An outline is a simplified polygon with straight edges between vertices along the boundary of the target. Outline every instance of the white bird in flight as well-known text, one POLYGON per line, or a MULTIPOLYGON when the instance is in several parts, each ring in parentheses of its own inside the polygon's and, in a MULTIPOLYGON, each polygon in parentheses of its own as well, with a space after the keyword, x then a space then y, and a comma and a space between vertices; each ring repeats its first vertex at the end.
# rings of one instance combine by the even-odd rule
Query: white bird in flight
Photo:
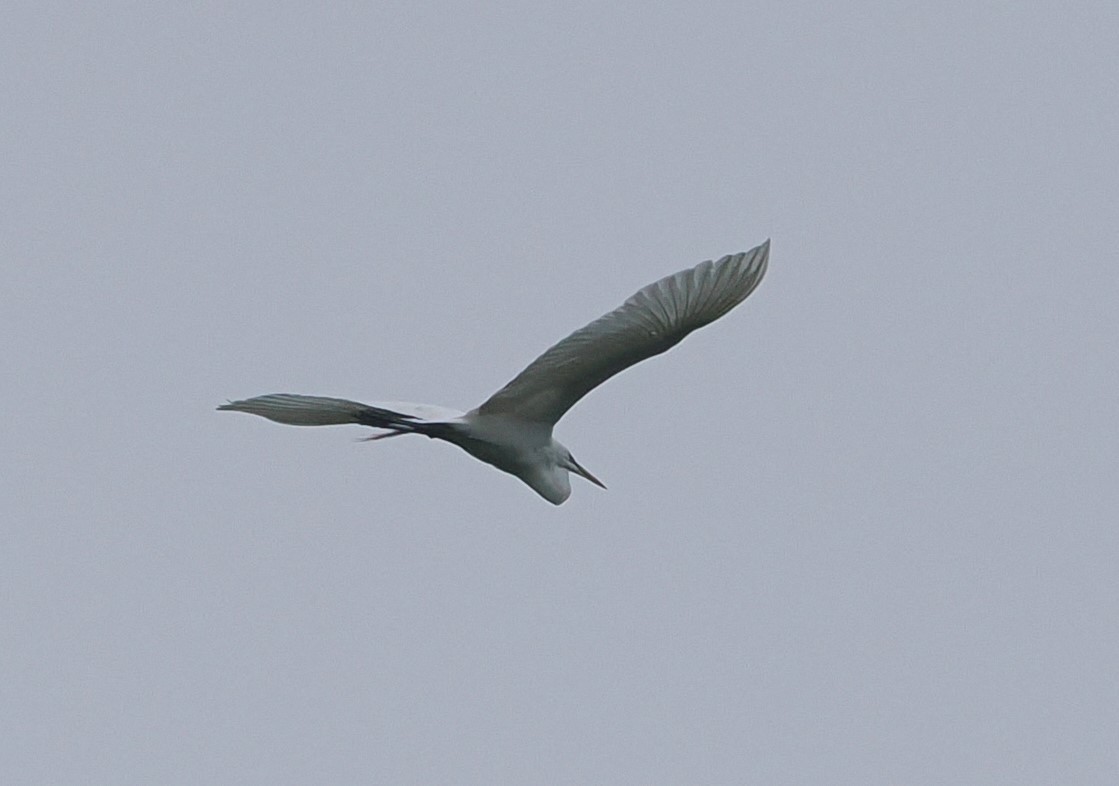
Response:
POLYGON ((555 423, 585 394, 617 373, 645 359, 667 351, 693 331, 725 315, 747 297, 761 281, 768 263, 769 240, 752 250, 707 261, 646 286, 620 306, 555 344, 480 406, 466 413, 437 406, 397 402, 360 403, 336 398, 287 394, 270 394, 220 405, 217 409, 252 413, 283 424, 302 426, 358 424, 384 430, 369 441, 406 434, 418 434, 454 443, 475 457, 517 477, 552 504, 559 505, 570 496, 569 471, 605 489, 604 485, 576 461, 569 450, 551 436, 555 423))

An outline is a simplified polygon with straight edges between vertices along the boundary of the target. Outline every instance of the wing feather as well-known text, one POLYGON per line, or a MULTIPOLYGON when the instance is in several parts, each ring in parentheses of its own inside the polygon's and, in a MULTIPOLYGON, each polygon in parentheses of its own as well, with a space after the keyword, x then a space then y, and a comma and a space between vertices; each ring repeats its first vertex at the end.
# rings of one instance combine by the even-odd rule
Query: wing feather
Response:
POLYGON ((745 299, 761 281, 768 263, 769 240, 752 250, 703 262, 695 267, 661 279, 635 293, 623 305, 578 330, 549 349, 477 409, 481 414, 510 414, 532 421, 553 423, 590 390, 631 365, 669 349, 693 331, 721 317, 745 299))
POLYGON ((292 394, 269 394, 244 400, 232 401, 219 406, 219 410, 237 411, 257 415, 286 425, 309 426, 359 424, 379 428, 398 428, 413 429, 420 426, 446 422, 461 416, 462 412, 433 405, 404 402, 376 402, 368 404, 338 398, 292 394))

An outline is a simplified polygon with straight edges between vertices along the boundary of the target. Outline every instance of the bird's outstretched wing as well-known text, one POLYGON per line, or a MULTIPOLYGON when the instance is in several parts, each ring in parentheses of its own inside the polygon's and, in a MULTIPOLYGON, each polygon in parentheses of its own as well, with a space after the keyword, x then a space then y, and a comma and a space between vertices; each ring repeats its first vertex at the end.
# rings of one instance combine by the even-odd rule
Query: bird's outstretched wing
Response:
POLYGON ((477 409, 482 414, 506 414, 537 422, 554 423, 579 399, 608 378, 645 359, 668 350, 693 331, 721 317, 745 299, 761 281, 768 263, 769 240, 752 250, 701 263, 695 267, 661 279, 635 293, 623 305, 578 330, 549 349, 477 409))
POLYGON ((291 394, 269 394, 248 399, 229 402, 219 406, 219 410, 246 412, 288 425, 307 426, 358 424, 400 433, 435 433, 440 426, 461 416, 461 412, 433 405, 398 402, 379 402, 367 404, 337 398, 291 394))

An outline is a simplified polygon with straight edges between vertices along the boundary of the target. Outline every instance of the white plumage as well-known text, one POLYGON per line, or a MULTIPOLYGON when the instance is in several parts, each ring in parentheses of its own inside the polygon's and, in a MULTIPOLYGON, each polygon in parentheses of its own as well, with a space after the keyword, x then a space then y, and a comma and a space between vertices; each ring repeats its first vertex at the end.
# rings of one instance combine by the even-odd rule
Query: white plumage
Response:
POLYGON ((578 330, 549 349, 482 405, 466 413, 437 406, 399 402, 361 403, 334 398, 288 394, 271 394, 221 405, 218 409, 246 412, 286 424, 305 426, 359 424, 383 430, 370 440, 415 433, 452 442, 479 459, 516 476, 553 504, 560 504, 570 496, 569 472, 573 472, 604 488, 603 484, 575 461, 569 450, 552 437, 553 426, 585 393, 631 365, 669 349, 693 331, 719 318, 743 301, 761 281, 768 263, 769 240, 752 250, 703 263, 650 284, 633 295, 623 305, 578 330))

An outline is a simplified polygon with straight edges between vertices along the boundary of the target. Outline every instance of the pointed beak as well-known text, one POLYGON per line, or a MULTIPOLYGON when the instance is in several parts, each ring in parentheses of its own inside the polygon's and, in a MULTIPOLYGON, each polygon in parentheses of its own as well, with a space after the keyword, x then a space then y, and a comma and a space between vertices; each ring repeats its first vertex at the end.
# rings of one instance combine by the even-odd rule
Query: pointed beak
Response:
POLYGON ((588 471, 584 468, 572 457, 570 469, 577 474, 603 489, 608 488, 588 471))

